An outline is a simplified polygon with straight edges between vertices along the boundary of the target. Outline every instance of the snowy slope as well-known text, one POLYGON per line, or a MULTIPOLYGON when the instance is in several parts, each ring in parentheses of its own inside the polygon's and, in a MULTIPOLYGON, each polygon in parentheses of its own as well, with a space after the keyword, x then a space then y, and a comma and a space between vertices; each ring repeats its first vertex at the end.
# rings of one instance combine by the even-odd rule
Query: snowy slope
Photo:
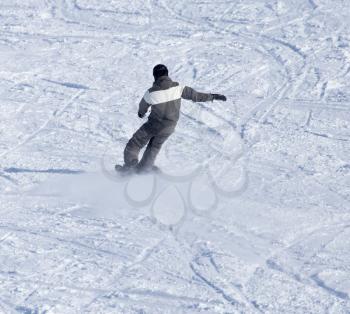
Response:
POLYGON ((0 0, 0 83, 0 313, 346 313, 350 312, 350 2, 343 0, 203 0, 172 1, 160 0, 0 0), (152 82, 151 68, 159 62, 167 64, 173 79, 202 91, 224 93, 229 102, 197 104, 184 101, 177 131, 166 144, 158 160, 164 172, 163 176, 150 175, 116 180, 112 165, 122 161, 123 146, 141 122, 136 115, 138 102, 152 82))

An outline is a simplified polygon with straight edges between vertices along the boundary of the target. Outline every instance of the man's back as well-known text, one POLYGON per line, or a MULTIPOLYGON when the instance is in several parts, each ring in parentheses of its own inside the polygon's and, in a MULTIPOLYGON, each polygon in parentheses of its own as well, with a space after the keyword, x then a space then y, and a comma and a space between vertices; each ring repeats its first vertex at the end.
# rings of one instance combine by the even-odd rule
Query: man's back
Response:
POLYGON ((154 82, 153 86, 145 93, 144 99, 147 103, 151 105, 151 113, 149 117, 150 120, 156 120, 161 121, 165 120, 176 124, 179 118, 181 103, 182 88, 178 82, 174 82, 167 76, 163 76, 154 82))
POLYGON ((167 76, 161 76, 156 80, 151 88, 146 92, 139 105, 139 115, 143 117, 151 105, 151 113, 149 117, 149 120, 165 122, 168 124, 173 124, 175 126, 179 118, 181 103, 181 98, 182 98, 194 101, 212 101, 214 97, 210 94, 196 92, 195 90, 189 87, 180 86, 178 82, 174 82, 167 76))

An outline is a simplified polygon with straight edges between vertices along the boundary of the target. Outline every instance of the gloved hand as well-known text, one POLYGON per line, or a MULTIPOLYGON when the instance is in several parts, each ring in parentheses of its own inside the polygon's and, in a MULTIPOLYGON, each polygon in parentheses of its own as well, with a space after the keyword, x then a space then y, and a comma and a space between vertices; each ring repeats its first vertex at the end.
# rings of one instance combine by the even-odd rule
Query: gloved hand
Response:
POLYGON ((142 118, 146 115, 143 115, 139 112, 138 113, 138 117, 140 118, 142 118))
POLYGON ((226 101, 227 100, 226 96, 219 94, 212 94, 214 100, 226 101))

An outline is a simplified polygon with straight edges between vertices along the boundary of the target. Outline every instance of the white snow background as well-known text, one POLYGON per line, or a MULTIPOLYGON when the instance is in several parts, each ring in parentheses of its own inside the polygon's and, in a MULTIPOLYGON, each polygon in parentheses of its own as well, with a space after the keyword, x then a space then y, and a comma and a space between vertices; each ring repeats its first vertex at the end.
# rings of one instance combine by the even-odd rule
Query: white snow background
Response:
POLYGON ((350 0, 203 0, 132 0, 0 0, 0 313, 160 313, 350 313, 350 0), (152 82, 152 66, 164 62, 169 68, 171 78, 200 91, 223 93, 229 98, 227 102, 199 103, 183 102, 181 118, 175 134, 168 141, 158 159, 163 175, 146 175, 118 180, 113 172, 114 163, 122 163, 122 151, 129 137, 143 122, 137 116, 137 104, 152 82))

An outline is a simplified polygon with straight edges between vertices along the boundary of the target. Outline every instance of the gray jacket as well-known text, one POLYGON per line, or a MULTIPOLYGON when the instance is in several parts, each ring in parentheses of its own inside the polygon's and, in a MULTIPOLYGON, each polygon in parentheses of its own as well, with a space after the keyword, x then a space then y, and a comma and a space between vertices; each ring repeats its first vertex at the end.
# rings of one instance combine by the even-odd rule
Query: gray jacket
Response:
POLYGON ((162 76, 156 80, 151 88, 147 90, 147 91, 140 102, 139 107, 139 116, 144 116, 151 106, 151 112, 149 116, 149 121, 151 122, 160 123, 165 126, 169 126, 173 125, 175 127, 179 118, 181 103, 181 98, 194 101, 195 102, 200 102, 213 101, 213 97, 212 94, 196 92, 193 88, 186 86, 180 86, 178 82, 174 82, 167 76, 162 76))

